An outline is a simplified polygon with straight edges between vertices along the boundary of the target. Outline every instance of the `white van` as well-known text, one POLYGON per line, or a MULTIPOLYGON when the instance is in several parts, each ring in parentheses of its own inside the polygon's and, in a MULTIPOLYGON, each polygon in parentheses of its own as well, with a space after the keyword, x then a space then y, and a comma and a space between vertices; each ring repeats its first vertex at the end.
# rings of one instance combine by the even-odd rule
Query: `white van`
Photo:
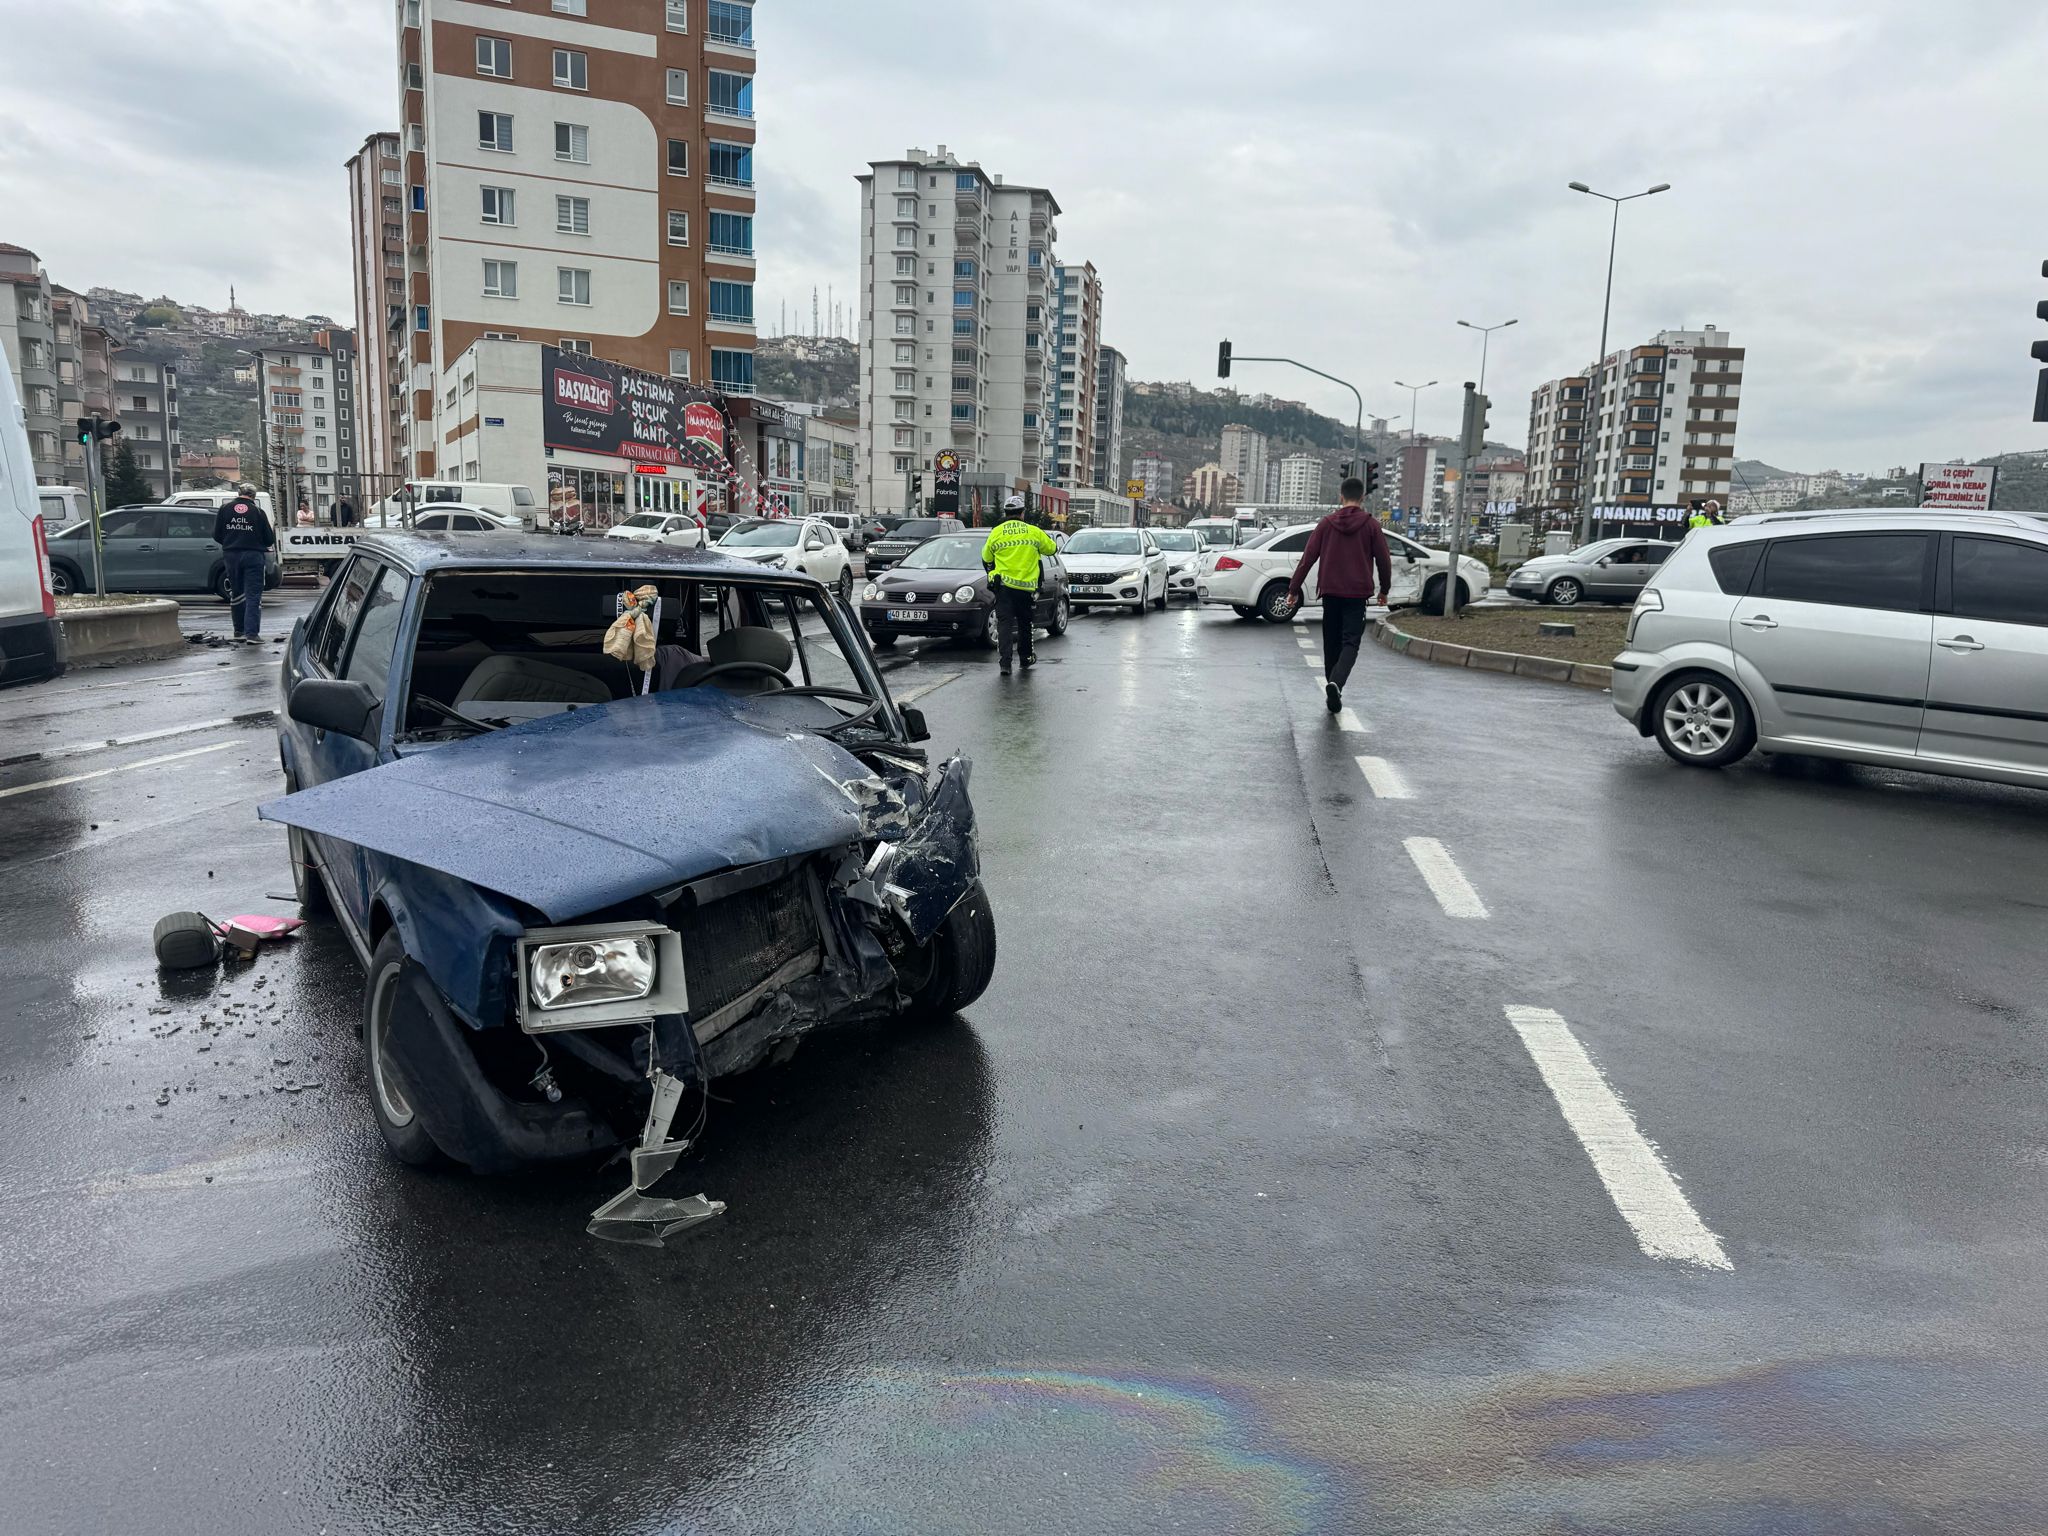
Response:
POLYGON ((35 491, 47 536, 75 523, 87 520, 91 516, 86 492, 83 488, 61 485, 38 484, 35 491))
MULTIPOLYGON (((438 502, 459 502, 518 518, 524 527, 533 528, 541 510, 531 487, 519 484, 435 480, 411 483, 414 510, 438 502)), ((387 498, 379 507, 395 522, 402 518, 406 498, 401 494, 387 498)))
MULTIPOLYGON (((238 493, 230 489, 190 490, 177 492, 166 501, 165 506, 201 507, 216 510, 233 500, 238 493)), ((268 491, 257 491, 254 496, 260 508, 275 527, 277 521, 268 491)))
POLYGON ((0 352, 0 684, 46 678, 58 671, 58 638, 40 504, 23 408, 15 386, 12 362, 0 352))

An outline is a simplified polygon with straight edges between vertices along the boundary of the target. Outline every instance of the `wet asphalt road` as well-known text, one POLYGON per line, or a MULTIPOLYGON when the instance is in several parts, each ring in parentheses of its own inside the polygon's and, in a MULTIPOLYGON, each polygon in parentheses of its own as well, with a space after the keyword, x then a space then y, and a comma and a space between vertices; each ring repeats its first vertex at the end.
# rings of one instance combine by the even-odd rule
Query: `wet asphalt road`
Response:
POLYGON ((616 1172, 491 1181, 400 1170, 376 1143, 352 1037, 362 977, 338 935, 321 931, 220 979, 160 979, 146 946, 161 912, 291 911, 282 832, 252 816, 279 781, 267 726, 205 724, 273 706, 277 653, 207 653, 0 694, 0 755, 63 753, 0 768, 0 921, 12 1022, 0 1034, 0 1528, 10 1531, 1063 1532, 2027 1532, 2048 1526, 2048 1107, 2040 935, 2048 896, 2048 796, 1891 773, 1761 758, 1718 777, 1686 773, 1623 729, 1603 696, 1366 654, 1343 723, 1329 718, 1296 632, 1184 612, 1080 619, 1031 677, 1003 681, 979 652, 897 653, 940 746, 969 750, 1002 952, 989 996, 949 1028, 843 1031, 728 1089, 681 1186, 731 1202, 721 1224, 659 1253, 597 1244, 581 1228, 616 1172), (1506 1009, 1553 1009, 1611 1084, 1727 1268, 1646 1254, 1506 1009), (1438 839, 1438 897, 1407 839, 1438 839))

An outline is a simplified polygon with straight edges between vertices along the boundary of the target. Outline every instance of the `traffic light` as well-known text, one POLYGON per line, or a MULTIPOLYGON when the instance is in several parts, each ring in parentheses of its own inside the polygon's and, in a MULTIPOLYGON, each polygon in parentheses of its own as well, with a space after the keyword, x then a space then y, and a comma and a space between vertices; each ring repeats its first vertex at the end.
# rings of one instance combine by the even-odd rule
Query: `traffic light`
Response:
MULTIPOLYGON (((2044 368, 2037 377, 2037 389, 2033 420, 2038 423, 2048 423, 2048 368, 2044 368)), ((2048 340, 2038 340, 2031 346, 2031 356, 2038 362, 2048 364, 2048 340)), ((2037 318, 2048 323, 2048 299, 2037 303, 2037 318)), ((2048 280, 2048 259, 2042 262, 2042 276, 2048 280)))
POLYGON ((1365 489, 1365 496, 1369 498, 1377 492, 1381 473, 1381 468, 1378 462, 1366 464, 1363 478, 1365 489))
POLYGON ((1232 342, 1225 340, 1219 344, 1218 365, 1218 378, 1227 379, 1231 376, 1232 356, 1232 342))
POLYGON ((79 418, 77 425, 77 439, 82 445, 110 439, 122 431, 121 422, 96 416, 79 418))
POLYGON ((1489 398, 1478 393, 1474 385, 1467 383, 1465 387, 1465 401, 1460 446, 1463 457, 1468 460, 1475 458, 1485 448, 1485 437, 1488 427, 1489 398))

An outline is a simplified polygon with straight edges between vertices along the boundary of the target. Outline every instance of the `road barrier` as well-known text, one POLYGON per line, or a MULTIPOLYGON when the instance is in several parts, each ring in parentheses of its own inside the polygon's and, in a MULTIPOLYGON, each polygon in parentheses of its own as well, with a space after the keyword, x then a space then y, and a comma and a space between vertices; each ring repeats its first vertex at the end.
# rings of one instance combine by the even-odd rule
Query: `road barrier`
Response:
POLYGON ((56 617, 59 635, 59 657, 65 666, 95 666, 158 658, 183 651, 184 641, 179 625, 179 604, 169 599, 149 599, 137 602, 74 608, 60 607, 56 617))

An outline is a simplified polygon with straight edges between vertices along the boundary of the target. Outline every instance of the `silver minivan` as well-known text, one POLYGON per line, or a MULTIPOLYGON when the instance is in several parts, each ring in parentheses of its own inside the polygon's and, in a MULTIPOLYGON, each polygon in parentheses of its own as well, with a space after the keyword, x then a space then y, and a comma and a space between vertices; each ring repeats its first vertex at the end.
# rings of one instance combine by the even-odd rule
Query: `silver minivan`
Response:
POLYGON ((2048 515, 2021 513, 1871 510, 1766 515, 1693 532, 1650 580, 1630 617, 1626 650, 1614 661, 1613 700, 1616 711, 1678 761, 1696 767, 1722 767, 1759 748, 2048 788, 2048 515))

